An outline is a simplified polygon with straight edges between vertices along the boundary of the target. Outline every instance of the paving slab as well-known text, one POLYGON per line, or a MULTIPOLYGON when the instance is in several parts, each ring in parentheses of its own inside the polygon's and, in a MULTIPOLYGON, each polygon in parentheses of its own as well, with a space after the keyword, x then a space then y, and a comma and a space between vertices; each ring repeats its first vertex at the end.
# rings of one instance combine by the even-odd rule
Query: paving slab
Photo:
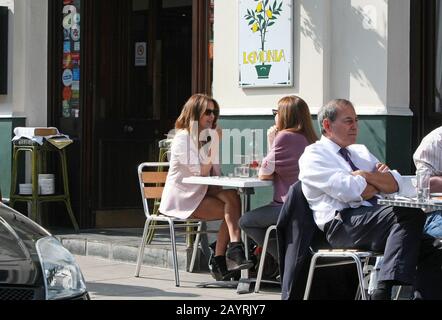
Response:
POLYGON ((202 272, 198 273, 180 272, 181 286, 177 288, 175 285, 174 274, 173 270, 144 266, 141 268, 141 277, 136 279, 133 275, 135 268, 135 264, 125 263, 120 263, 95 257, 81 256, 75 256, 75 257, 84 275, 90 295, 93 300, 229 300, 233 301, 248 300, 280 300, 280 287, 276 285, 268 286, 263 286, 262 291, 258 294, 253 293, 240 295, 237 294, 235 289, 217 288, 198 288, 197 284, 214 280, 208 273, 202 272))

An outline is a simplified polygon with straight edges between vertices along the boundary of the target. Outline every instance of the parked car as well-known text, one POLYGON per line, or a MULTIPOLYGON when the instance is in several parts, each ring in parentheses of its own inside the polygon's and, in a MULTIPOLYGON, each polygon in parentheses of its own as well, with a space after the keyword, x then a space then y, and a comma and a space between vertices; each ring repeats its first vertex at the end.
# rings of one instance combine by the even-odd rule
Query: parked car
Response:
POLYGON ((33 221, 0 202, 0 300, 89 300, 84 278, 80 269, 71 253, 55 238, 47 231, 33 221))

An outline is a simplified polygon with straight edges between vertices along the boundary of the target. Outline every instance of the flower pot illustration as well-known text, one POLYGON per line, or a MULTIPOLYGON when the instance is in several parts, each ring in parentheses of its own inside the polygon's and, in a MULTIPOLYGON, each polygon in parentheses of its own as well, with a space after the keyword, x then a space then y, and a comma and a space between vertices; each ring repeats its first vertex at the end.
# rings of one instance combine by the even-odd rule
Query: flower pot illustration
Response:
POLYGON ((262 64, 264 65, 259 65, 255 66, 258 75, 258 79, 269 79, 269 76, 271 71, 272 65, 268 65, 262 64))

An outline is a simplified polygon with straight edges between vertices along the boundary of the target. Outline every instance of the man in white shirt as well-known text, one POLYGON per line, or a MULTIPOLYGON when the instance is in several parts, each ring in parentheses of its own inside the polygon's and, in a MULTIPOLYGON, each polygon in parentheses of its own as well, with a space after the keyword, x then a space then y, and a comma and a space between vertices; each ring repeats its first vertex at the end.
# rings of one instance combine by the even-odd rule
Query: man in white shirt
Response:
MULTIPOLYGON (((424 138, 413 156, 414 162, 417 170, 425 170, 432 176, 430 182, 430 189, 432 193, 442 193, 442 126, 433 131, 424 138)), ((424 232, 428 235, 435 238, 442 238, 442 211, 436 211, 428 216, 427 221, 424 228, 424 232)))
MULTIPOLYGON (((427 288, 421 288, 415 283, 416 267, 427 276, 433 277, 421 267, 423 258, 420 254, 421 240, 425 217, 419 209, 379 206, 375 200, 383 194, 391 194, 400 191, 402 183, 402 177, 397 171, 393 171, 376 159, 364 145, 355 145, 358 133, 358 118, 351 102, 344 100, 334 100, 321 109, 318 116, 323 136, 319 142, 307 147, 299 162, 300 168, 299 178, 302 182, 302 190, 314 214, 314 219, 319 228, 325 232, 327 240, 335 248, 350 249, 363 249, 384 253, 384 261, 378 276, 379 281, 378 288, 371 297, 375 300, 390 300, 392 285, 413 284, 425 293, 427 288)), ((442 255, 433 248, 425 249, 425 260, 438 254, 439 274, 442 255)), ((434 298, 428 294, 426 298, 434 298)))

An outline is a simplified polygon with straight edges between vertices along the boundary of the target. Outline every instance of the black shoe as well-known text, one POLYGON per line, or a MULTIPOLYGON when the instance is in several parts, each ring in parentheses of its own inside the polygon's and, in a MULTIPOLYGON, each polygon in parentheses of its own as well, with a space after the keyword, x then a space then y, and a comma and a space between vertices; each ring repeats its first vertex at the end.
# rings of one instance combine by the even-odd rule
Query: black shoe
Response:
POLYGON ((254 263, 250 260, 246 260, 245 255, 243 244, 240 242, 233 242, 229 244, 226 254, 226 259, 227 269, 230 271, 249 269, 253 267, 254 263))
POLYGON ((378 287, 370 297, 370 300, 391 300, 392 290, 392 286, 393 288, 394 281, 390 281, 386 280, 388 281, 381 281, 378 283, 378 287))
POLYGON ((227 281, 231 279, 231 278, 235 276, 235 272, 228 271, 227 269, 225 256, 220 256, 214 257, 212 256, 209 262, 209 269, 211 274, 216 281, 227 281))

